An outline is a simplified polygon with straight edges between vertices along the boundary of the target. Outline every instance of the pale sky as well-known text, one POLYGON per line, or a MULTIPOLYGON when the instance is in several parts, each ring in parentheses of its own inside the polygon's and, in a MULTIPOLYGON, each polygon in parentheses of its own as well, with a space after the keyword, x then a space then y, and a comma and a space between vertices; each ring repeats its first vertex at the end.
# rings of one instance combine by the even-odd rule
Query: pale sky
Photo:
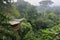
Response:
MULTIPOLYGON (((37 5, 38 6, 40 1, 42 0, 24 0, 32 4, 33 5, 37 5)), ((60 0, 51 0, 55 3, 52 5, 60 5, 60 0)), ((16 1, 18 0, 14 0, 16 1)))

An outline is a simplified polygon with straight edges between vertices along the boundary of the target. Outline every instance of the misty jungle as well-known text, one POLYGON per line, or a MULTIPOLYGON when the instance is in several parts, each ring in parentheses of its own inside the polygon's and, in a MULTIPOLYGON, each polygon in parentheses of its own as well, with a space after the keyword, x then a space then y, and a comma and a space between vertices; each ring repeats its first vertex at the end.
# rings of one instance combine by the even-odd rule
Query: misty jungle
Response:
POLYGON ((0 0, 0 40, 60 40, 60 6, 50 6, 55 3, 54 2, 50 0, 43 0, 39 2, 41 4, 39 6, 35 6, 31 4, 30 3, 23 0, 17 0, 17 2, 14 2, 14 0, 0 0))

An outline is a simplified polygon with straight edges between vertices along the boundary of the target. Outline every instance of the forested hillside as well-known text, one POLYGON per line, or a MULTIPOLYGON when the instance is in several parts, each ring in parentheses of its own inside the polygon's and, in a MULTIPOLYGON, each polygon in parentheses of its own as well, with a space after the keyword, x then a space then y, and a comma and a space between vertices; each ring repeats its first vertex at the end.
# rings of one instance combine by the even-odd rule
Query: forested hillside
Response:
MULTIPOLYGON (((11 0, 0 0, 0 40, 60 40, 60 6, 56 6, 50 7, 49 4, 48 6, 49 2, 51 2, 50 5, 53 3, 50 1, 45 1, 44 2, 43 1, 40 2, 43 2, 39 7, 31 5, 30 3, 26 2, 23 0, 17 0, 17 2, 15 2, 11 0), (18 20, 16 19, 20 19, 23 18, 25 19, 20 23, 18 25, 18 30, 14 30, 17 28, 14 28, 16 25, 14 25, 14 27, 10 24, 9 21, 14 19, 18 20), (45 3, 46 3, 46 5, 44 4, 45 3)), ((18 22, 20 20, 16 21, 18 22)))

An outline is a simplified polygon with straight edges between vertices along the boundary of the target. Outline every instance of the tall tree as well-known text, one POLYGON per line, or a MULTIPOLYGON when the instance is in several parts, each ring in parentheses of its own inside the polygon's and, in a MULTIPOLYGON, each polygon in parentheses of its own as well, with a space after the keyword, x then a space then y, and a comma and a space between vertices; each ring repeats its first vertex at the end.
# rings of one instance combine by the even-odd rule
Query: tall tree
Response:
POLYGON ((45 8, 44 11, 44 16, 45 16, 47 8, 50 7, 48 6, 54 3, 50 0, 43 0, 39 3, 45 8))

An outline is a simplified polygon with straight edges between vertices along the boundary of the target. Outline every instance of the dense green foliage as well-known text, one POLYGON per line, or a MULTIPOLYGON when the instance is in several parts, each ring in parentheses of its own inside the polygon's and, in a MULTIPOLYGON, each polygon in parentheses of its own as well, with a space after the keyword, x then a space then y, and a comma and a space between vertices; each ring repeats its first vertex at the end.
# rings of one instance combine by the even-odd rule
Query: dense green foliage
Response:
POLYGON ((59 36, 60 38, 60 13, 59 15, 60 11, 60 7, 54 7, 56 6, 52 7, 49 7, 47 10, 46 8, 45 15, 44 17, 44 12, 43 9, 44 9, 43 6, 40 10, 36 9, 37 7, 32 5, 27 2, 26 2, 23 0, 18 0, 17 4, 13 5, 13 3, 11 3, 11 0, 10 1, 9 3, 8 0, 5 0, 6 3, 5 3, 1 0, 0 3, 0 40, 60 40, 59 36), (19 30, 15 31, 14 31, 13 27, 9 24, 9 21, 12 19, 16 19, 14 18, 19 19, 17 18, 21 19, 19 18, 25 18, 25 21, 24 19, 20 25, 19 23, 19 30), (50 8, 51 8, 51 9, 50 10, 50 8))
POLYGON ((15 37, 17 40, 16 36, 18 36, 16 34, 18 33, 15 33, 9 23, 8 24, 9 20, 10 20, 15 17, 18 17, 16 16, 11 15, 14 14, 16 15, 16 13, 19 15, 18 11, 13 7, 15 6, 12 6, 11 2, 8 2, 8 0, 5 0, 6 3, 5 4, 3 0, 1 0, 0 3, 0 40, 15 40, 15 37))

